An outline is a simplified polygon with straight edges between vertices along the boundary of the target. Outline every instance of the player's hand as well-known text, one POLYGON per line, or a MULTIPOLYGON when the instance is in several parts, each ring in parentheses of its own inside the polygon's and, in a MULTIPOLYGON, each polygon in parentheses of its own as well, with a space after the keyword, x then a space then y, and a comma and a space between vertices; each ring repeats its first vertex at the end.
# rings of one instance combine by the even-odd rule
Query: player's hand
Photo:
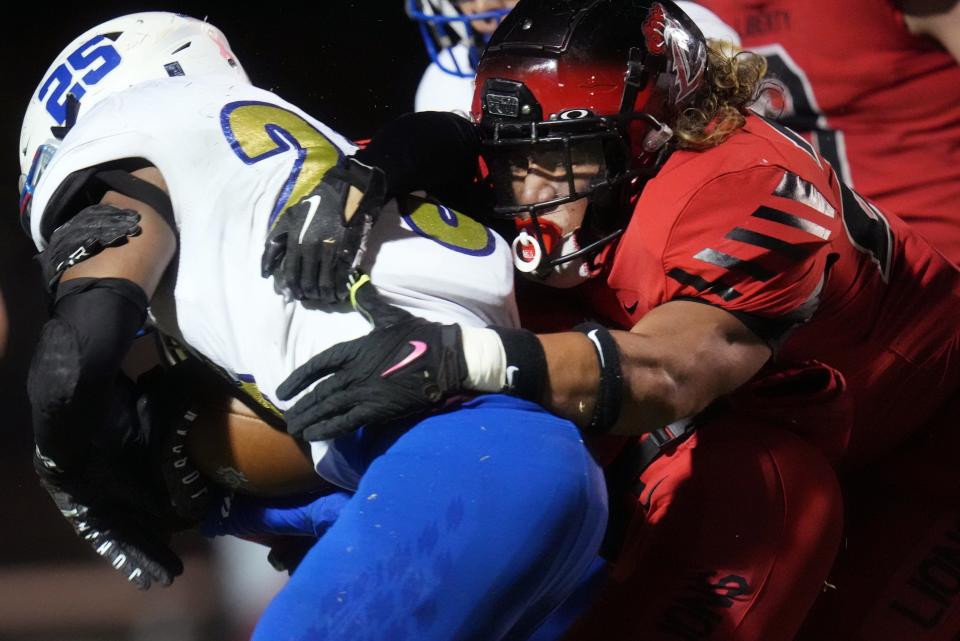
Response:
POLYGON ((183 521, 181 527, 193 526, 200 522, 207 512, 215 493, 213 486, 200 472, 187 456, 186 447, 187 437, 195 419, 197 406, 191 385, 194 380, 194 371, 205 366, 191 358, 168 369, 158 367, 141 376, 137 382, 140 393, 136 406, 139 422, 150 436, 152 450, 166 495, 177 517, 183 521))
POLYGON ((201 532, 208 537, 230 535, 261 544, 271 548, 267 559, 276 570, 292 573, 309 550, 337 520, 351 498, 351 494, 338 490, 324 493, 312 493, 283 497, 268 498, 239 495, 222 497, 216 509, 210 511, 201 527, 201 532))
POLYGON ((60 277, 68 268, 99 253, 106 248, 122 245, 127 242, 127 238, 141 234, 139 213, 129 209, 120 209, 110 205, 98 204, 86 208, 55 230, 51 236, 48 246, 37 256, 48 291, 52 291, 60 277))
POLYGON ((130 479, 117 478, 116 473, 100 464, 90 463, 81 475, 67 475, 58 469, 56 464, 36 450, 34 464, 41 483, 78 536, 89 543, 93 550, 139 589, 146 590, 156 583, 167 587, 183 570, 183 564, 167 545, 169 533, 161 524, 148 491, 130 479))
POLYGON ((386 181, 383 172, 377 168, 365 165, 351 157, 345 157, 325 174, 317 187, 278 218, 268 234, 261 262, 261 273, 264 278, 274 276, 276 288, 297 299, 327 304, 346 301, 349 287, 348 280, 358 267, 366 249, 366 240, 385 200, 386 181))
POLYGON ((421 319, 385 302, 365 275, 352 289, 354 305, 375 327, 367 336, 333 346, 311 359, 292 373, 276 390, 280 399, 289 400, 320 379, 327 376, 285 413, 287 432, 306 441, 332 439, 368 424, 377 424, 429 411, 463 390, 466 373, 461 330, 457 324, 445 325, 421 319))

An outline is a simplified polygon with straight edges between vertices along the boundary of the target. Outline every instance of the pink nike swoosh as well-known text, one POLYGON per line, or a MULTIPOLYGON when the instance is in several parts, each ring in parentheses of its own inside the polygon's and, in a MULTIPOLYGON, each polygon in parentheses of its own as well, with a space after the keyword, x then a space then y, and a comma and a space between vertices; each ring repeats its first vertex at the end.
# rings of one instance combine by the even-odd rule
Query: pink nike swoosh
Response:
POLYGON ((400 361, 382 373, 380 377, 387 377, 392 373, 404 367, 417 359, 425 353, 428 348, 427 344, 422 341, 409 341, 409 344, 413 347, 413 351, 400 361))

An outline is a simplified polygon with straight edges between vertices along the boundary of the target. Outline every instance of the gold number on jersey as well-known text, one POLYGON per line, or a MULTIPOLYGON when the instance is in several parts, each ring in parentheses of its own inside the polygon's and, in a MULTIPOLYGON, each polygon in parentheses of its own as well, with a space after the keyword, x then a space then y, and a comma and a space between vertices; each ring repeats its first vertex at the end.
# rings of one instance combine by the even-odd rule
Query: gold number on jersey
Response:
POLYGON ((460 253, 476 256, 487 256, 495 250, 495 242, 491 230, 469 217, 445 206, 428 200, 410 196, 406 201, 404 220, 414 232, 443 246, 460 253))
POLYGON ((327 170, 337 163, 341 155, 340 150, 315 127, 301 116, 284 108, 267 103, 248 101, 228 103, 221 112, 221 127, 235 154, 247 164, 255 164, 282 152, 295 151, 297 158, 271 213, 269 223, 271 227, 288 207, 296 203, 316 187, 327 170))

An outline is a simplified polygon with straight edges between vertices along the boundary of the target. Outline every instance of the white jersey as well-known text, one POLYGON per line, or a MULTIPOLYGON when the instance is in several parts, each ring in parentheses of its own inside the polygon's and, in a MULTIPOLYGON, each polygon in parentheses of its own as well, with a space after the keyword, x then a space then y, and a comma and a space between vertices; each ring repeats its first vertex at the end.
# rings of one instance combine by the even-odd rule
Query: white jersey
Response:
MULTIPOLYGON (((331 345, 366 334, 370 325, 357 313, 343 308, 308 309, 298 302, 285 300, 260 273, 260 260, 269 224, 277 213, 309 192, 338 157, 355 149, 346 139, 272 93, 220 76, 172 78, 148 82, 108 97, 84 115, 66 137, 44 173, 34 195, 32 231, 36 244, 43 248, 39 222, 54 191, 72 172, 122 158, 144 158, 160 170, 167 184, 179 233, 179 258, 151 302, 151 312, 159 329, 179 340, 247 388, 251 386, 282 411, 293 403, 279 401, 275 389, 295 368, 331 345)), ((477 222, 444 207, 411 197, 405 215, 385 210, 371 233, 365 268, 380 291, 395 304, 428 320, 472 326, 517 324, 510 250, 504 240, 477 222)), ((318 472, 334 483, 351 487, 357 476, 326 442, 313 445, 318 472)))
MULTIPOLYGON (((466 115, 470 114, 474 90, 474 77, 459 77, 442 70, 437 63, 432 62, 425 71, 418 86, 415 97, 415 108, 416 112, 427 111, 449 111, 460 112, 466 115)), ((438 55, 447 68, 472 69, 469 59, 469 49, 465 44, 461 43, 451 48, 441 50, 438 55)))

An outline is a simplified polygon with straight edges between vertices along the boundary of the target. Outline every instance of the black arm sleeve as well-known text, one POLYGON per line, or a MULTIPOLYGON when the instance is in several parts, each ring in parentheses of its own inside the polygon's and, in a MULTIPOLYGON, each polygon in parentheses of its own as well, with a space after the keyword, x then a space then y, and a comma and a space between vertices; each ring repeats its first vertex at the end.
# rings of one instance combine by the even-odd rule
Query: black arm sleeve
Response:
POLYGON ((143 289, 129 280, 113 278, 83 278, 66 281, 59 287, 51 319, 44 327, 29 370, 27 388, 32 408, 32 418, 36 441, 41 452, 67 473, 81 469, 93 436, 102 426, 110 411, 120 364, 145 319, 148 300, 143 289))
POLYGON ((378 167, 386 174, 388 196, 396 196, 419 190, 423 190, 442 198, 451 188, 462 189, 472 184, 477 175, 480 144, 476 126, 465 118, 449 112, 418 112, 404 115, 390 122, 379 131, 366 148, 357 152, 355 156, 360 162, 378 167))

